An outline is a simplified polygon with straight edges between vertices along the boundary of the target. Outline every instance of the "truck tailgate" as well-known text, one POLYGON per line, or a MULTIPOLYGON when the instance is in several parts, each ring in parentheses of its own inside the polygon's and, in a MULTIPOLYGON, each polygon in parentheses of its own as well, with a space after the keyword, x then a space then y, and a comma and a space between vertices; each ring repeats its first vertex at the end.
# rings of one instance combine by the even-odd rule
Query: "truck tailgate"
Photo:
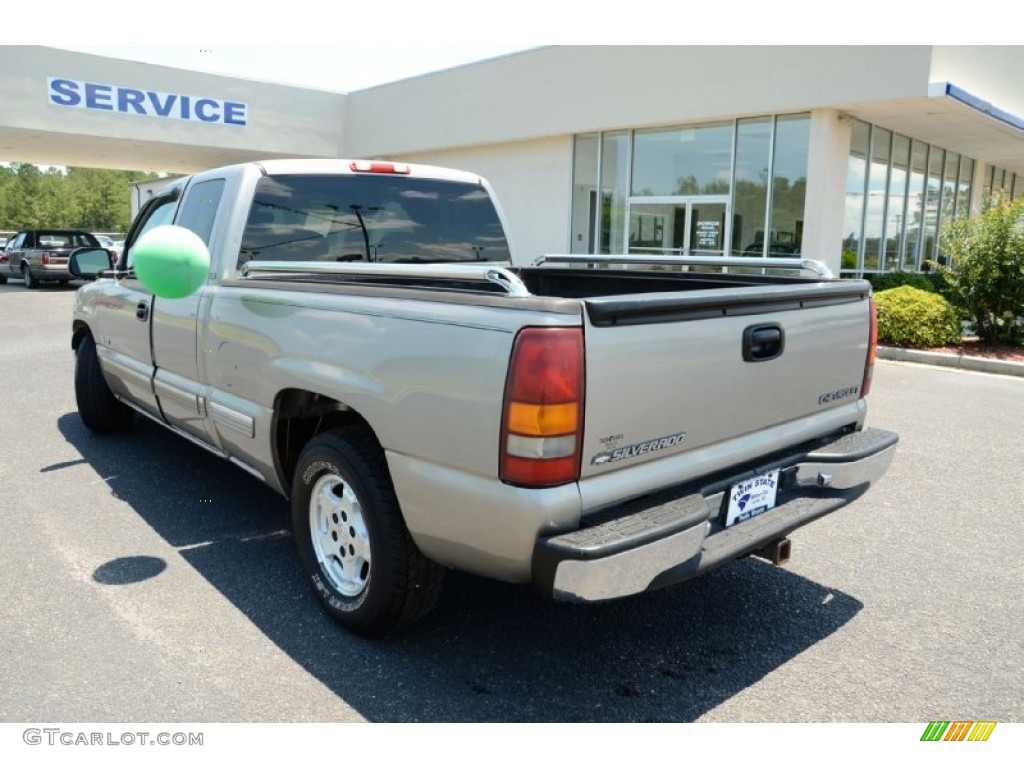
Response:
POLYGON ((826 283, 721 289, 685 294, 665 293, 585 299, 586 396, 581 478, 587 478, 698 449, 858 401, 870 335, 869 285, 861 280, 826 283))

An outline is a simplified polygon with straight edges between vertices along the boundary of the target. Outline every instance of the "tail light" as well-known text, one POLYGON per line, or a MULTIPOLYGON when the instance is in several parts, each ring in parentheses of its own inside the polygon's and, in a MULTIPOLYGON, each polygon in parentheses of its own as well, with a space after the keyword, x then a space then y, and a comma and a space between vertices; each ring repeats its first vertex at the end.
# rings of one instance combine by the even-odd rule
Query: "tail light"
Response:
POLYGON ((50 252, 42 252, 41 257, 41 261, 42 265, 48 265, 50 262, 50 252))
POLYGON ((861 389, 861 397, 867 396, 871 388, 874 366, 877 359, 877 342, 878 334, 877 311, 874 298, 870 296, 869 301, 870 327, 868 348, 863 379, 861 389))
POLYGON ((582 443, 584 384, 583 328, 526 328, 519 332, 514 344, 506 386, 501 434, 500 477, 507 484, 529 487, 550 487, 579 480, 582 443))

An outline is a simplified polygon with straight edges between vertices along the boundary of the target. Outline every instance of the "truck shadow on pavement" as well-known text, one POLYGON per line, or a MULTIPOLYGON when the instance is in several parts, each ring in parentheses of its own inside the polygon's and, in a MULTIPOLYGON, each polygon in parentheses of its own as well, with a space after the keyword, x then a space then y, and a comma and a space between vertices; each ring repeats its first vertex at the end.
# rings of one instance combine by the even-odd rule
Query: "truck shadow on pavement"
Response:
POLYGON ((100 438, 88 432, 74 412, 58 420, 59 430, 112 489, 272 641, 367 720, 386 722, 686 722, 696 720, 845 625, 864 607, 857 599, 751 557, 670 589, 605 604, 577 605, 556 603, 536 595, 530 586, 502 584, 449 571, 439 608, 424 621, 391 639, 372 641, 349 635, 323 613, 304 577, 289 533, 288 503, 250 476, 141 418, 133 431, 100 438))

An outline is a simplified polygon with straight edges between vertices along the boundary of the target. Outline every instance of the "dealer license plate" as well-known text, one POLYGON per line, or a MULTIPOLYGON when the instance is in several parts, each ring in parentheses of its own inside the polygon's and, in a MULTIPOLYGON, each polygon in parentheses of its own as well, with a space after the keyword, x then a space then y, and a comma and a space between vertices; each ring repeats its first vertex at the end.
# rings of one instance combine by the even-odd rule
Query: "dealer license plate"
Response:
POLYGON ((775 470, 736 484, 730 489, 728 506, 725 523, 726 527, 751 519, 775 507, 780 471, 775 470))

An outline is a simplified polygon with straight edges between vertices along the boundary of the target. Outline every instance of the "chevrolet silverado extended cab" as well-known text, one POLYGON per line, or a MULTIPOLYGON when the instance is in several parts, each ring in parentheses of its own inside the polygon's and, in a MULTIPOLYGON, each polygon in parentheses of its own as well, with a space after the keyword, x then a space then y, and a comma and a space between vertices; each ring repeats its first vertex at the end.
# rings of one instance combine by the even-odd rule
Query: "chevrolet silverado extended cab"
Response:
POLYGON ((291 500, 293 533, 303 567, 326 610, 351 631, 377 635, 413 622, 434 606, 446 567, 513 582, 528 582, 557 599, 599 602, 666 586, 751 553, 782 563, 789 555, 788 533, 859 498, 889 467, 898 436, 863 426, 875 352, 874 311, 868 282, 832 279, 816 262, 777 260, 742 259, 700 260, 670 260, 655 270, 637 268, 657 258, 546 256, 529 266, 514 266, 503 220, 486 181, 467 172, 373 161, 274 160, 215 169, 174 182, 139 211, 116 269, 105 269, 106 252, 82 250, 71 257, 76 274, 97 278, 77 292, 72 331, 77 404, 85 425, 99 433, 124 429, 139 413, 241 467, 291 500), (132 260, 147 239, 181 227, 192 232, 206 254, 196 291, 179 299, 155 295, 139 280, 132 260))

